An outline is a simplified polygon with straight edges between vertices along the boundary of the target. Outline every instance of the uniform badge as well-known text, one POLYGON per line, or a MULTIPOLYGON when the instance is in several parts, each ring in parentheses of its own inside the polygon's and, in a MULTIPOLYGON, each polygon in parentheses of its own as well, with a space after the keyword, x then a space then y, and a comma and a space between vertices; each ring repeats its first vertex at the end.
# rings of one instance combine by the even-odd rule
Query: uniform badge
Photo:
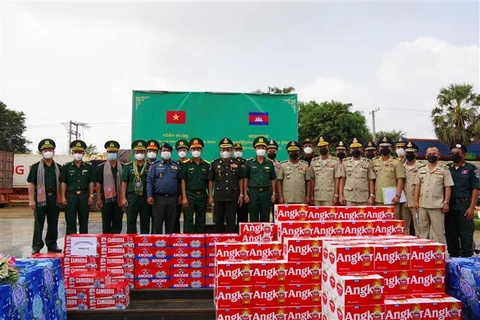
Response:
MULTIPOLYGON (((462 174, 468 174, 468 170, 462 170, 462 174)), ((478 174, 477 173, 477 175, 478 175, 478 174)))
POLYGON ((178 170, 178 167, 176 165, 172 165, 171 168, 175 170, 178 170))

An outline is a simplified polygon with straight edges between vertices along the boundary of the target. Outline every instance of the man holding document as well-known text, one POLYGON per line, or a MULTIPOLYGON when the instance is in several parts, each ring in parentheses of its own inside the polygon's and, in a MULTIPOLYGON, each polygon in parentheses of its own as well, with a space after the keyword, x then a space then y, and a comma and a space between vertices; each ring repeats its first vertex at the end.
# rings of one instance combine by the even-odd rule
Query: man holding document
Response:
POLYGON ((377 145, 379 149, 380 157, 373 160, 372 161, 373 170, 376 176, 375 189, 375 201, 376 205, 391 204, 395 205, 395 219, 403 219, 400 215, 400 203, 402 197, 405 175, 405 171, 401 162, 391 156, 392 146, 392 141, 388 136, 383 136, 378 139, 377 145))

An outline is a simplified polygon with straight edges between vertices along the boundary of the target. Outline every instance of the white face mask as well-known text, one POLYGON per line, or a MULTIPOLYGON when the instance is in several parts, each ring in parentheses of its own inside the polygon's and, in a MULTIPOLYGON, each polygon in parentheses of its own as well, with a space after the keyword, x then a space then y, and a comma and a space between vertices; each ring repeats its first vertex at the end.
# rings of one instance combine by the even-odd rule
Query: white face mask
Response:
POLYGON ((115 153, 107 153, 107 158, 109 161, 113 161, 117 159, 117 154, 115 153))
POLYGON ((313 150, 311 147, 305 147, 303 150, 305 154, 312 154, 313 150))
POLYGON ((192 156, 192 157, 197 158, 199 158, 201 156, 201 152, 199 151, 193 151, 191 152, 192 156))
POLYGON ((161 156, 163 160, 169 160, 171 157, 171 152, 169 151, 163 151, 162 153, 161 151, 161 156))
POLYGON ((265 156, 266 152, 266 150, 264 149, 257 149, 256 151, 256 155, 259 156, 265 156))
POLYGON ((75 153, 74 155, 73 153, 73 159, 76 161, 81 161, 83 158, 83 154, 79 153, 75 153))
POLYGON ((49 160, 53 158, 54 154, 52 151, 45 151, 44 153, 43 151, 43 155, 42 153, 44 159, 49 160))
POLYGON ((234 153, 234 157, 237 158, 241 158, 243 154, 243 152, 241 151, 235 151, 234 153))
POLYGON ((157 153, 152 151, 149 151, 147 155, 148 158, 151 159, 156 159, 157 155, 157 153))
POLYGON ((141 153, 136 153, 134 156, 137 161, 141 161, 144 160, 145 156, 145 154, 141 153))
POLYGON ((178 153, 178 157, 181 158, 185 158, 187 156, 187 152, 183 151, 179 151, 178 153))
POLYGON ((400 157, 404 157, 406 153, 404 149, 402 148, 400 148, 396 150, 396 154, 400 157))
POLYGON ((220 153, 220 154, 223 159, 227 159, 230 158, 231 153, 227 151, 224 151, 220 153))

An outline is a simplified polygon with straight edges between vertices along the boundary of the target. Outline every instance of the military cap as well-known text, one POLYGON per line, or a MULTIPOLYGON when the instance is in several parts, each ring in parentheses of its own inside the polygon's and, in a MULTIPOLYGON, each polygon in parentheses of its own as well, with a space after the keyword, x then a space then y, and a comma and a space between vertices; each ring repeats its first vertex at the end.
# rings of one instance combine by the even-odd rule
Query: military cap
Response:
POLYGON ((376 150, 377 148, 376 144, 372 141, 368 141, 365 146, 365 151, 372 150, 376 150))
POLYGON ((167 142, 163 142, 160 147, 162 148, 166 148, 170 150, 171 151, 173 150, 172 146, 167 142))
POLYGON ((226 148, 230 148, 234 145, 233 144, 232 140, 226 137, 222 139, 221 139, 219 143, 219 146, 222 147, 226 148))
POLYGON ((357 138, 353 138, 350 142, 349 147, 352 148, 363 148, 364 144, 363 141, 357 138))
POLYGON ((302 143, 302 147, 303 146, 308 143, 309 143, 313 145, 313 143, 310 138, 306 138, 302 143))
POLYGON ((118 151, 120 149, 120 145, 117 141, 111 140, 109 141, 107 141, 104 146, 107 151, 107 152, 118 151))
POLYGON ((258 146, 263 146, 267 147, 267 144, 268 140, 263 136, 259 136, 255 138, 253 142, 253 147, 256 148, 258 146))
POLYGON ((278 145, 276 141, 272 139, 270 140, 269 141, 267 147, 267 149, 278 149, 278 145))
POLYGON ((38 150, 41 151, 45 149, 55 149, 56 147, 56 143, 51 139, 46 138, 46 139, 41 140, 38 145, 38 150))
POLYGON ((385 136, 383 136, 378 139, 377 144, 378 147, 382 147, 384 146, 391 147, 392 145, 392 141, 389 137, 385 136))
POLYGON ((139 139, 134 141, 133 142, 131 146, 132 150, 137 151, 145 151, 146 149, 147 142, 144 140, 139 139))
POLYGON ((243 147, 241 143, 235 143, 233 146, 234 149, 242 149, 243 151, 243 147))
POLYGON ((327 138, 323 136, 320 136, 317 145, 319 147, 325 146, 329 146, 329 142, 327 138))
POLYGON ((408 141, 409 140, 404 137, 400 137, 402 136, 398 137, 396 141, 395 142, 394 146, 397 147, 405 147, 406 143, 407 144, 408 141))
POLYGON ((86 143, 84 141, 80 140, 75 140, 70 143, 70 149, 73 151, 85 151, 87 147, 86 143))
POLYGON ((300 150, 300 146, 301 147, 299 143, 295 141, 290 141, 289 143, 288 141, 287 147, 287 151, 295 151, 300 150))
POLYGON ((346 147, 343 141, 339 141, 336 145, 335 150, 346 150, 346 147))
POLYGON ((406 145, 405 148, 405 152, 418 152, 418 146, 413 142, 409 141, 406 145))
POLYGON ((191 149, 192 148, 200 147, 202 148, 204 147, 204 143, 202 139, 195 137, 197 138, 192 138, 189 143, 191 149))
POLYGON ((178 150, 181 148, 186 148, 188 151, 189 147, 189 144, 187 140, 181 139, 182 140, 178 140, 175 145, 175 149, 178 150))
POLYGON ((461 149, 465 154, 467 152, 467 148, 466 145, 460 143, 456 143, 450 146, 450 150, 454 149, 455 148, 461 149))
POLYGON ((160 146, 158 141, 156 140, 148 140, 145 145, 147 150, 159 150, 160 146))

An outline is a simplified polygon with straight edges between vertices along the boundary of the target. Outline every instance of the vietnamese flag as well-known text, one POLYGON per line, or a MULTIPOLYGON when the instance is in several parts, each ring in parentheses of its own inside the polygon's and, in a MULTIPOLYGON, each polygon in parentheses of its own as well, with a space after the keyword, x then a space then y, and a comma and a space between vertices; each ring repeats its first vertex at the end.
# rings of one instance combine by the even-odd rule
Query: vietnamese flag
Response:
POLYGON ((185 124, 186 122, 186 111, 166 111, 166 123, 169 124, 185 124))

